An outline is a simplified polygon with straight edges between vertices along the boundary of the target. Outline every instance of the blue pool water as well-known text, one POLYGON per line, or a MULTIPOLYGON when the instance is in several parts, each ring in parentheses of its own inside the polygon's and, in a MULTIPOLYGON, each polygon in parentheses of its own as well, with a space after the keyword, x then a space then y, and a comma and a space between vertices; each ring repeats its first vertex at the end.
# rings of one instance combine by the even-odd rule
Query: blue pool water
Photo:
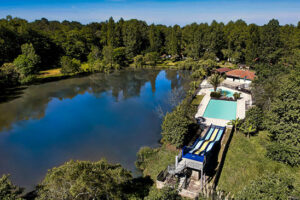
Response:
POLYGON ((237 102, 233 101, 217 100, 211 99, 208 104, 204 113, 203 117, 212 118, 223 119, 227 120, 231 120, 236 118, 236 114, 237 102))
MULTIPOLYGON (((217 91, 220 91, 221 90, 222 92, 223 95, 225 93, 227 97, 233 97, 234 92, 230 90, 223 89, 217 89, 217 91)), ((215 91, 213 89, 210 91, 215 91)))

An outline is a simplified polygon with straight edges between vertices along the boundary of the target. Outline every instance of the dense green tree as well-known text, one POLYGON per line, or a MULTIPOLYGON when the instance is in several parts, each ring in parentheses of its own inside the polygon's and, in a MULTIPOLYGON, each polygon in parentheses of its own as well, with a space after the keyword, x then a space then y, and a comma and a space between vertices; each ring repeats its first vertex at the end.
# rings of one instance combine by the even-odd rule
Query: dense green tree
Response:
POLYGON ((300 195, 300 191, 295 188, 295 184, 294 179, 287 174, 280 172, 278 173, 266 173, 261 177, 260 177, 255 180, 254 180, 247 186, 238 194, 237 199, 248 200, 258 200, 289 199, 295 197, 295 198, 300 195))
POLYGON ((166 43, 167 52, 171 55, 181 55, 181 50, 182 36, 181 29, 179 25, 174 25, 173 27, 169 29, 169 33, 167 39, 167 45, 166 43))
POLYGON ((17 57, 14 61, 14 65, 15 65, 18 71, 21 75, 21 78, 24 78, 28 76, 29 75, 36 73, 38 70, 38 65, 40 62, 40 58, 35 52, 35 50, 32 44, 23 44, 21 48, 22 50, 22 54, 17 57))
POLYGON ((271 134, 271 138, 273 142, 269 149, 268 155, 272 158, 279 161, 292 165, 299 165, 300 163, 300 121, 300 86, 299 73, 295 72, 289 76, 282 77, 280 81, 280 87, 276 89, 277 91, 276 95, 272 101, 270 105, 269 109, 266 114, 265 124, 267 128, 271 134))
POLYGON ((20 75, 17 70, 14 64, 12 63, 4 63, 0 68, 0 85, 3 87, 12 86, 17 85, 19 81, 19 77, 20 75))
POLYGON ((0 179, 0 199, 3 200, 22 200, 21 195, 23 191, 22 189, 12 184, 13 183, 9 180, 9 176, 5 175, 3 175, 0 179))
POLYGON ((124 45, 126 48, 126 52, 129 58, 133 58, 134 56, 139 54, 144 50, 145 50, 147 46, 145 45, 148 43, 147 38, 147 25, 145 22, 136 20, 129 20, 124 23, 124 28, 123 37, 124 45))
POLYGON ((246 110, 246 115, 245 122, 250 124, 254 126, 253 127, 257 130, 261 130, 262 129, 263 121, 263 114, 262 109, 257 106, 255 106, 251 108, 247 111, 246 110))
POLYGON ((126 48, 124 47, 117 47, 119 48, 115 48, 113 51, 113 61, 114 63, 124 67, 125 65, 126 67, 127 63, 126 48))
POLYGON ((88 56, 88 61, 89 63, 93 63, 97 60, 101 59, 102 57, 102 56, 101 52, 99 48, 95 46, 94 45, 91 49, 91 51, 88 56))
POLYGON ((123 199, 125 195, 122 191, 125 184, 132 179, 130 172, 126 170, 119 165, 108 164, 104 159, 97 162, 81 161, 70 161, 61 166, 50 169, 38 189, 38 199, 63 199, 67 200, 76 199, 123 199))
POLYGON ((161 53, 163 50, 163 34, 159 28, 153 24, 149 26, 149 36, 148 34, 149 40, 149 50, 152 52, 156 52, 161 53))
POLYGON ((111 68, 113 67, 114 61, 114 55, 113 57, 114 51, 113 47, 109 46, 105 46, 102 51, 104 62, 107 65, 111 68))
POLYGON ((144 59, 143 55, 138 55, 134 57, 134 63, 133 63, 135 68, 142 68, 144 64, 144 59))
POLYGON ((151 190, 149 194, 145 199, 146 200, 180 200, 182 199, 180 195, 179 197, 178 191, 176 189, 168 187, 164 187, 164 188, 160 190, 156 189, 156 188, 151 190))
POLYGON ((183 105, 179 105, 174 111, 165 115, 162 125, 162 140, 164 143, 168 143, 177 146, 175 147, 180 147, 186 142, 186 138, 189 133, 189 127, 192 123, 192 122, 188 117, 186 111, 186 110, 183 105))
POLYGON ((260 34, 258 26, 254 24, 250 24, 248 27, 248 35, 246 41, 245 40, 246 44, 245 56, 246 62, 251 64, 252 63, 258 58, 259 58, 260 52, 260 34))
POLYGON ((144 57, 144 61, 148 64, 152 66, 155 66, 157 63, 159 59, 159 54, 156 52, 148 52, 150 53, 146 53, 144 57))
POLYGON ((77 60, 77 59, 66 56, 63 56, 61 59, 61 71, 63 74, 74 73, 78 72, 80 71, 80 67, 81 65, 80 60, 77 60))
POLYGON ((115 23, 113 18, 111 17, 110 17, 107 24, 107 45, 112 47, 116 47, 115 38, 115 23))
POLYGON ((280 40, 280 28, 278 20, 274 19, 270 20, 268 24, 262 27, 261 36, 261 41, 260 45, 261 51, 261 59, 273 64, 277 62, 280 57, 280 56, 282 49, 282 43, 280 40))

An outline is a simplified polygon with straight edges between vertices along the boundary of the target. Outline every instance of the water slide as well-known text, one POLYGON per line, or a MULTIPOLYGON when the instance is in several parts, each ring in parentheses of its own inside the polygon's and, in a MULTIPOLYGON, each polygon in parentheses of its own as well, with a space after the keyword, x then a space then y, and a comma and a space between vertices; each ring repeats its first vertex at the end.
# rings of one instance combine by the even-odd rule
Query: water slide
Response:
POLYGON ((198 155, 204 151, 205 151, 208 146, 210 143, 210 142, 215 140, 218 132, 219 132, 220 129, 219 128, 215 128, 212 135, 210 137, 206 137, 205 140, 205 141, 201 147, 202 148, 200 148, 195 152, 193 153, 197 155, 198 155))
POLYGON ((225 129, 225 127, 221 127, 212 125, 206 133, 204 137, 203 137, 198 141, 196 143, 191 149, 188 153, 196 155, 201 155, 202 153, 210 151, 216 142, 220 141, 225 129))
POLYGON ((195 151, 200 148, 204 141, 205 140, 207 140, 204 138, 210 138, 211 134, 212 134, 214 129, 210 127, 209 131, 208 129, 207 131, 203 138, 205 139, 203 141, 203 139, 198 141, 196 145, 195 144, 194 148, 192 148, 189 152, 189 153, 193 153, 195 151))

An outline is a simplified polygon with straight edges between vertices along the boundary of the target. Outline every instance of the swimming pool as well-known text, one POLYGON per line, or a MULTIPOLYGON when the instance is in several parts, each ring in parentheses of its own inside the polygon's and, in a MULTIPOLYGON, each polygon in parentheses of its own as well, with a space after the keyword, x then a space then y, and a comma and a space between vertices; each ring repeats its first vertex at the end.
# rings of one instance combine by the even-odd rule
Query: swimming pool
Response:
MULTIPOLYGON (((223 95, 224 92, 226 96, 229 97, 233 97, 234 92, 230 90, 227 90, 222 88, 218 88, 217 91, 220 91, 221 90, 223 95)), ((210 91, 214 91, 212 88, 210 91)))
POLYGON ((232 101, 218 100, 211 99, 208 104, 204 113, 203 117, 212 118, 222 119, 229 120, 236 119, 237 102, 236 101, 232 101))

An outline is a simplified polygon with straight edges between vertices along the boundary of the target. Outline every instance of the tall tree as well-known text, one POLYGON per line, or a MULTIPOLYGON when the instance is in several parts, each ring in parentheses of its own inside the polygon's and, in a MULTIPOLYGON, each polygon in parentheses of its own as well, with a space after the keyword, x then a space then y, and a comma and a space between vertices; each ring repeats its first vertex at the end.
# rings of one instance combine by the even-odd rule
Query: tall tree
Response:
POLYGON ((282 49, 281 50, 282 44, 280 40, 280 28, 279 21, 274 19, 273 19, 268 22, 268 24, 262 27, 261 38, 261 47, 260 45, 262 55, 261 59, 269 63, 275 64, 273 63, 275 63, 279 60, 282 49))
POLYGON ((22 54, 17 57, 14 61, 14 64, 21 75, 22 77, 20 78, 36 73, 38 70, 38 65, 40 62, 40 58, 35 52, 35 50, 32 44, 24 44, 21 46, 22 52, 22 54))

